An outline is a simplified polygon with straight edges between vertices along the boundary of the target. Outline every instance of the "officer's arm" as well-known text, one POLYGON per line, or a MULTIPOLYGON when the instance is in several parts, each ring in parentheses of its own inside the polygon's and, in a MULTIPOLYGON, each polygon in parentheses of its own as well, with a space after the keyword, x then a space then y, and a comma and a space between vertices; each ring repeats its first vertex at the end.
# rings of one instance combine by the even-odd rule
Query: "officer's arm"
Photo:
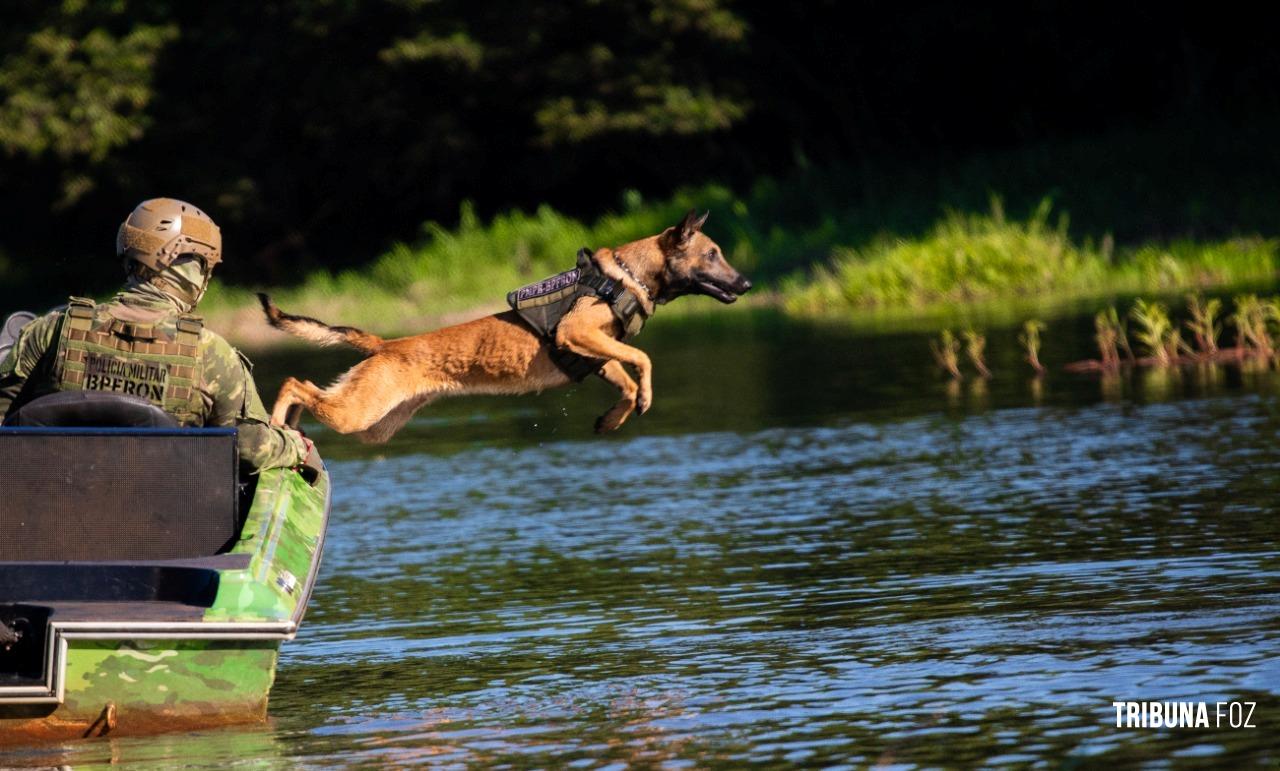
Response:
POLYGON ((257 471, 272 468, 297 466, 303 462, 309 452, 306 441, 297 431, 271 425, 253 379, 248 361, 219 337, 217 343, 208 347, 204 357, 205 389, 212 402, 209 416, 206 420, 207 426, 235 426, 238 430, 238 446, 241 461, 257 471))
POLYGON ((29 323, 22 329, 16 342, 0 364, 0 422, 3 421, 13 403, 18 397, 28 380, 41 364, 42 359, 55 340, 60 314, 52 313, 29 323))

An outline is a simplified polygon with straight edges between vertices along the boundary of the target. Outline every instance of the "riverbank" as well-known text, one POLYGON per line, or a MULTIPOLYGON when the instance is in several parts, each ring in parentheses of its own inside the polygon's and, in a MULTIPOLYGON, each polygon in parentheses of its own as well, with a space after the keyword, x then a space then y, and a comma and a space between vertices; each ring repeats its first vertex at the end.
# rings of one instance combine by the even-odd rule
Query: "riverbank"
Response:
MULTIPOLYGON (((1116 246, 1112 238, 1078 240, 1071 237, 1065 214, 1056 216, 1046 200, 1025 219, 1011 219, 997 199, 986 213, 949 212, 924 234, 913 237, 883 235, 862 246, 834 245, 828 258, 812 268, 758 281, 761 287, 733 308, 775 307, 789 315, 859 326, 934 329, 960 320, 1005 323, 1019 316, 1049 318, 1123 295, 1166 295, 1189 290, 1211 291, 1243 286, 1268 287, 1280 270, 1280 241, 1253 236, 1211 241, 1146 242, 1133 246, 1116 246)), ((468 211, 456 231, 435 227, 421 246, 399 245, 365 271, 315 275, 299 287, 269 290, 287 311, 391 334, 418 332, 505 309, 505 292, 569 267, 577 244, 619 243, 631 238, 621 234, 643 228, 656 233, 665 220, 653 212, 631 217, 612 215, 590 227, 545 207, 532 215, 511 213, 484 225, 468 211), (477 255, 514 254, 511 259, 479 259, 477 255)), ((262 349, 291 341, 266 326, 251 290, 216 285, 202 307, 208 323, 245 347, 262 349)), ((717 302, 698 296, 664 307, 663 316, 720 311, 717 302)), ((748 246, 728 247, 731 261, 751 263, 748 246)))

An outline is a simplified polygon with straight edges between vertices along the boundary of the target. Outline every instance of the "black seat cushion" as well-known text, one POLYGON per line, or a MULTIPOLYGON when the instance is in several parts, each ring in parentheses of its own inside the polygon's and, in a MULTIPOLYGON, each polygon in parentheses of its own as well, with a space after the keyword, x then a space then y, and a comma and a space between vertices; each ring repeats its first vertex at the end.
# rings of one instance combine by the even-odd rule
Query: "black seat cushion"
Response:
POLYGON ((174 417, 144 399, 134 396, 81 390, 60 392, 36 398, 5 417, 4 426, 123 427, 177 427, 178 423, 174 417))

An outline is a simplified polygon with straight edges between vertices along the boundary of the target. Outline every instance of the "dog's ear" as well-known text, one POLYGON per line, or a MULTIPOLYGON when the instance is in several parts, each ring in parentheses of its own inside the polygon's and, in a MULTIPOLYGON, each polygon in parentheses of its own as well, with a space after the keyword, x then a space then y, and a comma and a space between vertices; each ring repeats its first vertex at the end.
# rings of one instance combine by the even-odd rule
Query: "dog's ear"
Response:
POLYGON ((691 208, 680 223, 664 232, 664 236, 675 248, 682 248, 688 244, 695 234, 699 232, 709 216, 709 210, 700 216, 697 215, 696 210, 691 208))

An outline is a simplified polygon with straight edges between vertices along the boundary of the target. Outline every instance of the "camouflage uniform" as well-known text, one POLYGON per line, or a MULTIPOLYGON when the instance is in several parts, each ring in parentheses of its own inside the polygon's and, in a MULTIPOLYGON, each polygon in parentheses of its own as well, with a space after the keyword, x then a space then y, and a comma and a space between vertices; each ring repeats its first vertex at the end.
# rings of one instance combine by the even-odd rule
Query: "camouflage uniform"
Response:
MULTIPOLYGON (((175 416, 185 425, 237 427, 240 459, 255 470, 299 465, 309 453, 306 440, 295 431, 269 425, 269 418, 253 381, 249 361, 220 336, 201 327, 194 357, 200 371, 192 373, 190 408, 175 416)), ((31 322, 22 331, 16 344, 0 365, 0 421, 10 409, 47 394, 66 389, 58 360, 59 342, 68 313, 59 309, 31 322)), ((175 327, 181 314, 175 304, 138 287, 131 287, 94 309, 96 313, 170 329, 175 327)), ((162 404, 171 413, 173 404, 162 404)), ((109 386, 98 390, 121 390, 109 386)))

